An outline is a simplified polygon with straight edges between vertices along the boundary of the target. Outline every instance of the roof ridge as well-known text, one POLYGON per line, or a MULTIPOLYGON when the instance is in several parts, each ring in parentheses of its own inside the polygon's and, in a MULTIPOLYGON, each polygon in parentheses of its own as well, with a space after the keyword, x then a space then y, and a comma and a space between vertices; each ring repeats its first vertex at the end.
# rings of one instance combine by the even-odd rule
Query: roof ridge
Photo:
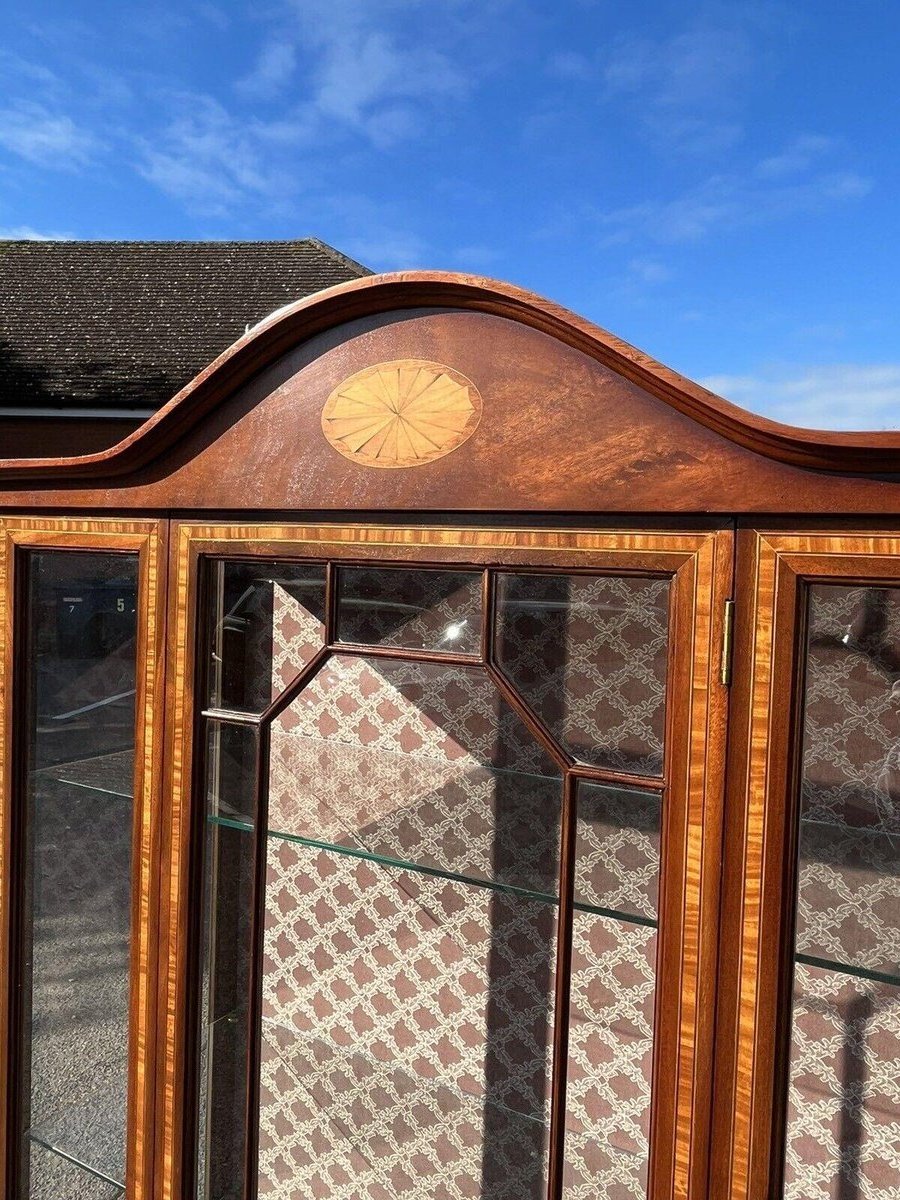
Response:
POLYGON ((25 245, 36 247, 47 246, 98 246, 107 245, 140 246, 296 246, 306 245, 317 248, 329 257, 342 264, 358 270, 366 274, 373 274, 371 270, 317 237, 308 236, 303 238, 281 239, 246 239, 224 238, 173 239, 107 238, 0 238, 0 246, 25 245))
POLYGON ((370 275, 375 274, 372 270, 329 244, 318 238, 312 236, 302 240, 313 245, 342 265, 358 271, 363 275, 370 275))

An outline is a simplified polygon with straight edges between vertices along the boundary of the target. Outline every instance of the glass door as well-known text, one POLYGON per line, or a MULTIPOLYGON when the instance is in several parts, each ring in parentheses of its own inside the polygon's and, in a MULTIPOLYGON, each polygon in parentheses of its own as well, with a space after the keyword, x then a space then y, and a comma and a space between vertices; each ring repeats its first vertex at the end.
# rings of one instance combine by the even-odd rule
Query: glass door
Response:
POLYGON ((722 1118, 719 1168, 723 1195, 808 1200, 891 1200, 900 1194, 900 619, 900 539, 868 535, 808 536, 747 535, 744 550, 757 579, 755 610, 748 594, 746 633, 754 638, 755 662, 747 677, 746 697, 752 697, 746 790, 734 788, 734 851, 743 855, 746 875, 726 871, 733 884, 732 915, 742 906, 743 920, 726 927, 724 944, 728 955, 722 1011, 743 1012, 743 1023, 722 1044, 729 1052, 720 1067, 722 1118))
POLYGON ((152 1022, 152 959, 149 914, 155 887, 152 859, 156 744, 153 718, 159 699, 157 594, 159 529, 152 523, 54 521, 5 520, 2 598, 14 633, 4 648, 8 755, 4 762, 4 903, 10 937, 5 947, 6 1009, 7 1196, 22 1200, 102 1200, 149 1195, 152 1064, 145 1051, 152 1022))
POLYGON ((704 1168, 683 1131, 709 1115, 696 1077, 712 1033, 698 983, 713 967, 719 766, 708 755, 707 737, 724 716, 716 612, 728 593, 729 535, 623 535, 404 530, 218 530, 185 526, 181 532, 182 621, 196 629, 196 705, 177 712, 194 782, 192 818, 197 922, 184 977, 195 1019, 172 1053, 188 1094, 180 1185, 202 1200, 309 1196, 501 1199, 673 1196, 697 1186, 704 1168))

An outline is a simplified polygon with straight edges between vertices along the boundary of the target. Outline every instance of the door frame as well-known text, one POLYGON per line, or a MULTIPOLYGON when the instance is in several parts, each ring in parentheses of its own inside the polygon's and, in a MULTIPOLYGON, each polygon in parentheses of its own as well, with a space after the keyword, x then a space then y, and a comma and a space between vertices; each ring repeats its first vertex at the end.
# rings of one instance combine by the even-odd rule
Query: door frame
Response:
POLYGON ((897 586, 900 581, 900 535, 867 531, 793 533, 742 528, 737 534, 736 579, 737 614, 726 792, 724 875, 710 1194, 722 1200, 777 1200, 783 1169, 789 1047, 800 766, 807 585, 819 583, 897 586))
POLYGON ((16 568, 23 552, 38 550, 136 553, 138 557, 134 798, 132 836, 132 877, 125 1191, 129 1200, 148 1200, 153 1194, 157 1004, 160 783, 162 765, 167 521, 147 519, 65 518, 49 516, 0 518, 0 710, 3 726, 0 741, 0 978, 0 1077, 7 1081, 0 1098, 0 1174, 7 1197, 19 1196, 14 1172, 20 1154, 11 1140, 20 1136, 15 1124, 19 1101, 12 1096, 18 1085, 17 1011, 18 909, 18 767, 24 748, 13 743, 23 665, 19 660, 21 621, 25 614, 24 573, 16 568))
POLYGON ((667 706, 668 798, 664 823, 657 995, 677 996, 678 1003, 656 1008, 650 1196, 654 1200, 705 1200, 706 1190, 718 918, 727 692, 722 676, 722 658, 733 565, 733 534, 730 529, 660 532, 597 530, 183 522, 172 528, 167 735, 165 846, 162 925, 166 968, 161 972, 159 1113, 157 1127, 158 1191, 163 1200, 180 1200, 194 1173, 184 1154, 192 1152, 194 1136, 180 1116, 195 1111, 185 1092, 192 1075, 193 1035, 192 957, 197 953, 196 904, 198 881, 197 790, 193 775, 199 565, 203 557, 268 557, 367 563, 513 567, 669 576, 673 577, 668 697, 686 697, 667 706))

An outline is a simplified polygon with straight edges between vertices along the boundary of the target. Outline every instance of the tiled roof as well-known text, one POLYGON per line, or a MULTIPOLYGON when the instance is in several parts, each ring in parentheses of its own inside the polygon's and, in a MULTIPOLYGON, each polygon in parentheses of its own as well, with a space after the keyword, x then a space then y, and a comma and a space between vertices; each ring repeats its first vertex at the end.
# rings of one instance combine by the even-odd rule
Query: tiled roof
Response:
POLYGON ((371 273, 367 269, 315 238, 277 242, 136 242, 0 241, 0 410, 38 410, 44 408, 135 409, 144 414, 161 405, 248 328, 279 307, 324 288, 371 273))

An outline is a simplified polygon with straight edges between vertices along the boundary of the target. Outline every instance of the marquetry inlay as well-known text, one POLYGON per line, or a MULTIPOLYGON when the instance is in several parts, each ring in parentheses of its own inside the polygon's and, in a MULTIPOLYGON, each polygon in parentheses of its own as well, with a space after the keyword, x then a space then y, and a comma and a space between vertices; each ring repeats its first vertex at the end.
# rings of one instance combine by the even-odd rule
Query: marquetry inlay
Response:
POLYGON ((482 414, 482 400, 476 387, 456 370, 428 361, 408 359, 382 363, 365 369, 344 380, 329 396, 322 413, 322 428, 329 443, 344 456, 361 465, 388 468, 422 466, 462 446, 475 430, 482 414))

